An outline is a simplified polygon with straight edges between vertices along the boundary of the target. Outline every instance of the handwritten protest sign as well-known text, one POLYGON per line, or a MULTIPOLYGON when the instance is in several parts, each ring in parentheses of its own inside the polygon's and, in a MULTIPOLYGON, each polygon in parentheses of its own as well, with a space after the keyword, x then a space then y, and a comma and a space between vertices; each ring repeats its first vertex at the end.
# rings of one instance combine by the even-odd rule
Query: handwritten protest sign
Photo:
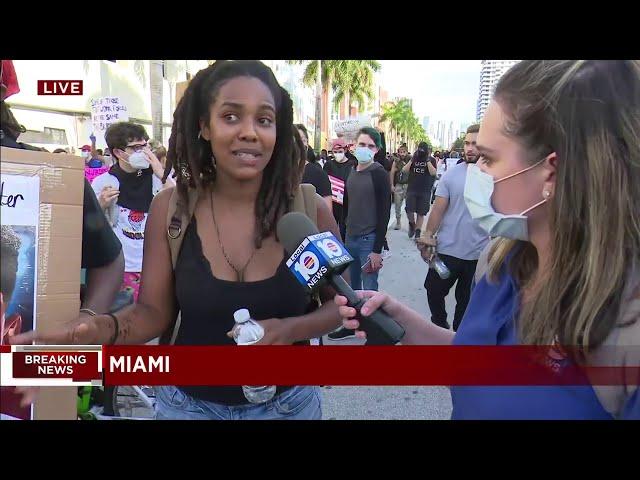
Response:
POLYGON ((107 145, 104 139, 104 134, 106 130, 111 124, 122 121, 129 121, 129 116, 128 111, 126 106, 122 104, 119 97, 102 97, 91 100, 92 120, 93 132, 96 137, 96 144, 98 147, 107 145))

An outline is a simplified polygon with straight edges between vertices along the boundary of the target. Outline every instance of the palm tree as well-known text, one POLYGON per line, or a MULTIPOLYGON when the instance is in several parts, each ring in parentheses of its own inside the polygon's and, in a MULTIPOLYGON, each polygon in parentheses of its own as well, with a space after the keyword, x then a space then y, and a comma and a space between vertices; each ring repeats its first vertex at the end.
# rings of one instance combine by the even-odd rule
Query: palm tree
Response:
POLYGON ((382 106, 382 115, 379 122, 384 123, 388 122, 391 135, 389 136, 392 140, 392 149, 395 151, 397 147, 398 138, 401 127, 401 108, 395 102, 388 102, 382 106))
POLYGON ((341 102, 346 98, 348 112, 350 112, 353 102, 357 103, 359 109, 363 109, 367 101, 375 98, 374 85, 374 73, 380 70, 380 63, 375 60, 347 60, 341 62, 339 74, 336 77, 336 82, 332 86, 334 90, 334 107, 337 109, 341 102))
POLYGON ((413 150, 416 144, 422 141, 426 142, 430 145, 430 141, 424 129, 420 124, 418 119, 413 112, 411 105, 408 99, 402 98, 397 103, 389 102, 382 107, 383 113, 380 119, 381 122, 389 122, 389 126, 394 135, 394 147, 399 135, 400 141, 406 143, 411 151, 413 150))
POLYGON ((288 60, 287 63, 292 64, 306 65, 303 76, 303 85, 316 87, 316 123, 314 145, 316 149, 320 149, 320 138, 321 120, 320 116, 322 96, 330 91, 334 91, 334 108, 338 108, 341 101, 346 98, 350 110, 352 98, 356 100, 360 108, 365 104, 366 100, 374 98, 373 85, 373 73, 380 69, 380 63, 374 60, 288 60))
POLYGON ((163 115, 163 84, 165 65, 165 60, 150 60, 150 94, 151 106, 152 128, 152 138, 162 143, 163 141, 163 128, 162 123, 163 115))

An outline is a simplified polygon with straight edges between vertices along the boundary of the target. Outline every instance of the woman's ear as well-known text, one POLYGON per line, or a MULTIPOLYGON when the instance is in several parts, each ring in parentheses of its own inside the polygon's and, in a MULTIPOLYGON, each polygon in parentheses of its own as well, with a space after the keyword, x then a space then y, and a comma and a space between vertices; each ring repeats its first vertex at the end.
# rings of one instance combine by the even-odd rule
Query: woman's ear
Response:
POLYGON ((555 186, 557 175, 557 166, 558 158, 556 152, 551 152, 545 159, 543 166, 543 173, 544 177, 543 192, 549 192, 547 195, 551 198, 554 194, 555 190, 555 186))
POLYGON ((199 124, 200 126, 200 136, 207 141, 211 141, 211 133, 209 127, 204 120, 200 120, 199 124))

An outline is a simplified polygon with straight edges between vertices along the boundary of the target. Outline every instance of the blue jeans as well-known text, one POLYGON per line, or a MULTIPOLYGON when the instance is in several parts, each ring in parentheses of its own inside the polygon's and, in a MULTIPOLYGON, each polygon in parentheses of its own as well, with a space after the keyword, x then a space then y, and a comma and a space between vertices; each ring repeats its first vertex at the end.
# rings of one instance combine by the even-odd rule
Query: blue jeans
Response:
POLYGON ((351 287, 355 290, 378 290, 378 272, 372 273, 366 273, 362 271, 362 267, 367 261, 369 254, 373 252, 373 248, 376 238, 376 233, 372 233, 360 236, 355 236, 347 235, 346 240, 346 248, 355 260, 350 266, 350 278, 351 287))
POLYGON ((175 386, 155 387, 156 395, 155 411, 157 420, 321 420, 322 416, 319 386, 296 386, 262 404, 247 404, 230 406, 198 399, 188 395, 175 386))

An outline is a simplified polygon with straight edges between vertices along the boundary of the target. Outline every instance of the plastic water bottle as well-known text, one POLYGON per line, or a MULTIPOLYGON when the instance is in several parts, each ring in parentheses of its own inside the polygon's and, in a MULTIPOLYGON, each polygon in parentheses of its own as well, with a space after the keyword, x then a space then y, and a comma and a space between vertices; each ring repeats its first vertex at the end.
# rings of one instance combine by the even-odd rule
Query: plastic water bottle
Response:
MULTIPOLYGON (((236 325, 234 332, 234 339, 238 345, 251 345, 256 343, 262 339, 264 335, 264 329, 256 322, 251 318, 250 313, 247 309, 239 309, 234 314, 234 318, 236 325)), ((245 397, 250 403, 258 404, 266 402, 274 397, 276 390, 276 386, 242 386, 245 397)))
POLYGON ((443 279, 447 279, 450 275, 450 271, 444 262, 436 254, 429 263, 429 267, 434 269, 439 276, 443 279))

